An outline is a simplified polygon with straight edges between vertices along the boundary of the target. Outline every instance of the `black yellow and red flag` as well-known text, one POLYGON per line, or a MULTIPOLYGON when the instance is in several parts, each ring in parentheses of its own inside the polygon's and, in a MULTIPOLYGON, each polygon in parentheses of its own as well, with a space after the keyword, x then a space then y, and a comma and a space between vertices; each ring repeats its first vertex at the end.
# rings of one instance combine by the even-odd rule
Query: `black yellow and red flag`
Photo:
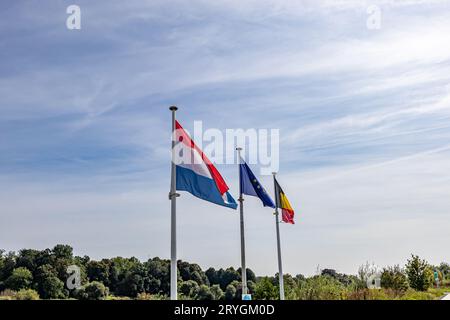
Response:
POLYGON ((276 207, 281 209, 282 211, 282 221, 286 223, 294 224, 294 211, 290 203, 282 189, 279 184, 277 180, 275 178, 275 199, 276 207))

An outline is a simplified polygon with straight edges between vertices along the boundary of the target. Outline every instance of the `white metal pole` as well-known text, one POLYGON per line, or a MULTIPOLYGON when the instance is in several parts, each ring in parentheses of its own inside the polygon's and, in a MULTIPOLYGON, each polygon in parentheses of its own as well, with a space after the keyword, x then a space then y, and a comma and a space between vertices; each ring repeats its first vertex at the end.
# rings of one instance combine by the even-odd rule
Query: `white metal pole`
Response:
POLYGON ((241 172, 240 168, 241 160, 241 154, 242 148, 238 147, 236 149, 238 153, 238 157, 239 179, 239 198, 238 200, 240 204, 240 226, 241 248, 241 267, 242 289, 242 293, 243 295, 248 293, 247 288, 246 266, 245 257, 245 247, 244 224, 243 201, 244 201, 241 186, 241 172))
MULTIPOLYGON (((275 210, 276 231, 277 237, 277 249, 278 257, 279 279, 280 300, 285 300, 284 281, 282 267, 281 246, 280 236, 279 223, 279 213, 278 208, 276 203, 275 210)), ((279 198, 278 197, 276 187, 276 172, 273 172, 274 185, 275 199, 279 198)))
POLYGON ((168 109, 172 111, 172 152, 171 175, 171 186, 170 191, 169 198, 171 202, 171 260, 170 283, 170 296, 171 300, 177 300, 177 264, 176 231, 176 198, 180 195, 176 193, 176 172, 175 157, 175 153, 176 133, 175 135, 176 127, 175 123, 176 121, 176 116, 175 116, 177 108, 176 106, 172 106, 168 109))

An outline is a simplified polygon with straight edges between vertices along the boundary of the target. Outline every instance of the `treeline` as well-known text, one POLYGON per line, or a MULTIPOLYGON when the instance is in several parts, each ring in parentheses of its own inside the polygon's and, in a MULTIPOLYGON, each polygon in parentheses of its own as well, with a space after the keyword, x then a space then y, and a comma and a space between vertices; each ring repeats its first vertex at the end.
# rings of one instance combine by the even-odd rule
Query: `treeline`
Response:
MULTIPOLYGON (((156 257, 143 262, 133 257, 129 258, 117 257, 98 261, 92 260, 87 256, 74 256, 72 247, 67 245, 57 245, 52 249, 39 250, 31 249, 23 249, 17 253, 0 250, 0 299, 167 299, 170 291, 170 261, 156 257)), ((417 256, 413 256, 403 268, 396 266, 377 270, 374 265, 368 264, 361 266, 357 275, 348 275, 339 273, 332 269, 319 270, 317 275, 310 277, 285 275, 284 280, 287 299, 433 299, 442 294, 450 282, 450 267, 448 263, 442 263, 438 266, 432 266, 417 256), (382 289, 370 290, 370 281, 381 282, 382 289), (432 289, 437 274, 441 288, 432 289)), ((218 270, 211 268, 203 271, 199 265, 178 260, 178 288, 180 299, 213 300, 241 300, 241 270, 232 267, 218 270)), ((278 275, 271 277, 256 277, 252 270, 247 269, 248 288, 254 299, 279 299, 278 275)))

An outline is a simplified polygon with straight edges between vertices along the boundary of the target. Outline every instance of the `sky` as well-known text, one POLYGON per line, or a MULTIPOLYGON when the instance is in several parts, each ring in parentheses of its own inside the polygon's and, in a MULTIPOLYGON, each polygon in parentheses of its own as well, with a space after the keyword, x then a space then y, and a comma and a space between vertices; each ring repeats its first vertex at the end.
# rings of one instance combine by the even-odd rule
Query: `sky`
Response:
MULTIPOLYGON (((168 199, 170 180, 170 105, 178 105, 178 119, 186 129, 193 130, 194 121, 202 120, 204 129, 280 129, 280 164, 278 179, 296 212, 296 225, 280 225, 284 271, 290 273, 311 275, 326 267, 340 272, 353 273, 367 261, 383 266, 405 263, 413 252, 435 264, 449 260, 450 221, 450 1, 324 1, 252 1, 169 1, 5 0, 0 3, 0 248, 16 251, 25 248, 43 249, 62 242, 74 246, 74 253, 95 259, 118 256, 135 256, 142 260, 154 257, 170 258, 170 203, 168 199), (68 30, 66 8, 74 3, 81 8, 81 30, 68 30), (374 4, 378 14, 378 28, 370 27, 374 4)), ((240 267, 239 212, 199 200, 184 192, 178 200, 178 258, 209 267, 240 267)), ((272 209, 263 208, 257 198, 247 197, 245 203, 247 265, 259 275, 271 275, 277 273, 275 222, 272 209)), ((236 198, 238 181, 236 164, 216 165, 236 198)), ((271 176, 258 176, 269 192, 273 191, 271 176)), ((258 164, 251 165, 257 174, 258 164)))

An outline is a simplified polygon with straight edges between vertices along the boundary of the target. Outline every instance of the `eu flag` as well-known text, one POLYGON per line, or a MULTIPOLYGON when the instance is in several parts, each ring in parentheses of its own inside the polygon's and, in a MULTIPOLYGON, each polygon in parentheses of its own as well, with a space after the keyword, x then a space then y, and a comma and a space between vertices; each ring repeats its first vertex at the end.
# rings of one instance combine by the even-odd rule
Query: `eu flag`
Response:
POLYGON ((241 158, 240 171, 240 189, 242 194, 259 197, 262 202, 264 206, 275 208, 275 205, 269 195, 259 182, 247 164, 241 158))

